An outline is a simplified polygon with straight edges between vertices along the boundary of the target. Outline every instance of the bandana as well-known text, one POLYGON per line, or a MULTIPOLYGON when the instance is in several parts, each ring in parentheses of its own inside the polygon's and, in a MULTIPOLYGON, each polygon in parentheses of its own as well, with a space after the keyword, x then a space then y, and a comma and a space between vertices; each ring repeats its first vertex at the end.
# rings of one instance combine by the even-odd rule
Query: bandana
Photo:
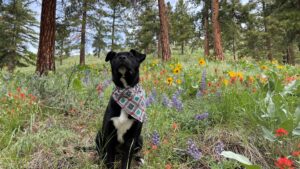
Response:
POLYGON ((124 111, 135 119, 141 122, 143 122, 145 117, 145 92, 140 85, 136 85, 132 88, 127 88, 123 89, 116 87, 113 92, 112 94, 113 98, 124 111))

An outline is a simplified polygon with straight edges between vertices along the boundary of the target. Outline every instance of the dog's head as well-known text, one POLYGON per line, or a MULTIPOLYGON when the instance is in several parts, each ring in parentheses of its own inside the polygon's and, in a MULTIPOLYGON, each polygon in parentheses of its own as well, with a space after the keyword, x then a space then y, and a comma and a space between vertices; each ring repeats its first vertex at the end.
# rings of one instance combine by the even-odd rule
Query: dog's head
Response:
POLYGON ((126 88, 135 86, 139 81, 139 67, 141 63, 145 60, 146 56, 145 54, 142 54, 132 49, 128 52, 121 52, 117 53, 113 51, 109 52, 106 57, 105 61, 107 62, 110 61, 112 73, 113 81, 117 87, 126 88))

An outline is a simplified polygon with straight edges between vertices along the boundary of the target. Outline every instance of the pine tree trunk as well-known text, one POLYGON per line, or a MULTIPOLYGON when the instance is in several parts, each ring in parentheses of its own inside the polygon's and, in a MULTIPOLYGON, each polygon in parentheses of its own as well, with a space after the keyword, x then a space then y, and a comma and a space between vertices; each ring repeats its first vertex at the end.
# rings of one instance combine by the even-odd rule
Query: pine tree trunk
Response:
POLYGON ((235 34, 233 37, 233 45, 232 43, 233 47, 232 45, 233 49, 233 56, 235 61, 236 59, 236 53, 235 40, 235 34))
POLYGON ((162 59, 165 61, 169 60, 171 58, 171 54, 169 42, 169 36, 168 23, 168 19, 166 15, 166 7, 164 1, 165 0, 158 0, 159 11, 160 23, 160 32, 161 36, 162 54, 162 59))
POLYGON ((161 35, 159 32, 157 36, 158 36, 157 48, 159 49, 157 49, 158 53, 158 56, 159 58, 162 57, 162 50, 161 39, 161 35))
POLYGON ((63 59, 64 44, 64 40, 62 40, 62 43, 60 51, 60 65, 64 64, 63 63, 62 61, 63 59))
POLYGON ((224 56, 221 41, 221 33, 220 26, 218 18, 219 16, 219 1, 217 0, 212 0, 212 24, 213 28, 214 42, 214 49, 216 58, 220 60, 224 60, 224 56))
POLYGON ((113 12, 112 20, 113 18, 112 26, 112 30, 111 45, 111 50, 113 51, 115 49, 114 46, 115 30, 115 25, 116 11, 116 7, 114 7, 113 12))
POLYGON ((85 52, 86 36, 86 27, 87 11, 87 0, 85 0, 83 1, 82 16, 82 21, 81 36, 80 53, 80 65, 85 65, 85 52))
POLYGON ((41 21, 40 26, 39 49, 38 47, 37 61, 36 70, 39 74, 39 75, 43 75, 43 74, 47 75, 48 71, 55 71, 55 62, 54 58, 55 46, 55 24, 56 4, 56 0, 43 0, 42 5, 41 21))
POLYGON ((182 42, 181 45, 181 53, 183 56, 184 52, 184 42, 182 42))
POLYGON ((295 65, 295 57, 293 45, 291 42, 288 46, 287 61, 288 64, 295 65))
POLYGON ((209 4, 207 3, 210 3, 206 0, 205 3, 203 17, 204 15, 204 26, 205 32, 204 47, 204 54, 207 58, 210 54, 209 49, 209 19, 208 21, 209 17, 208 14, 209 4))

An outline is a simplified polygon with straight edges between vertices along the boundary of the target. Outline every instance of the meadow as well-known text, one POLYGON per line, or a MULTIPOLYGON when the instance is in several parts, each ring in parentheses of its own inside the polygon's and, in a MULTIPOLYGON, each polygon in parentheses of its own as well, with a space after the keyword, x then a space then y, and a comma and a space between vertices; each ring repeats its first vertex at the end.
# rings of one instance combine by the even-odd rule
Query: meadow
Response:
MULTIPOLYGON (((140 81, 147 94, 147 119, 143 127, 144 147, 141 153, 146 161, 145 165, 139 168, 152 169, 197 169, 231 169, 235 168, 262 169, 276 168, 285 169, 300 168, 300 70, 299 66, 284 65, 277 61, 258 61, 247 59, 220 61, 216 61, 203 58, 200 52, 183 56, 176 53, 169 62, 164 63, 159 59, 149 55, 140 68, 141 72, 140 81)), ((78 58, 72 57, 65 60, 63 65, 57 64, 57 71, 41 77, 34 74, 35 67, 18 68, 14 74, 10 74, 4 71, 0 71, 0 168, 103 168, 103 162, 98 159, 95 151, 84 152, 75 150, 77 146, 93 146, 97 130, 100 129, 104 112, 113 87, 111 80, 109 64, 104 62, 104 58, 96 58, 88 55, 85 66, 78 66, 78 58)))

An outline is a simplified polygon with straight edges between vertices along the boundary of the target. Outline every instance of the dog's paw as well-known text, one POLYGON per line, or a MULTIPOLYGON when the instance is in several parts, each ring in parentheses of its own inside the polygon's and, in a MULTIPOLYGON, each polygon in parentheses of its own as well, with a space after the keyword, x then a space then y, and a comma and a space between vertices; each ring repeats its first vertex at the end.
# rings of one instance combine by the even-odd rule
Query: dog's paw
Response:
POLYGON ((141 166, 145 164, 145 160, 141 157, 137 156, 136 158, 135 156, 135 160, 139 166, 141 166))

